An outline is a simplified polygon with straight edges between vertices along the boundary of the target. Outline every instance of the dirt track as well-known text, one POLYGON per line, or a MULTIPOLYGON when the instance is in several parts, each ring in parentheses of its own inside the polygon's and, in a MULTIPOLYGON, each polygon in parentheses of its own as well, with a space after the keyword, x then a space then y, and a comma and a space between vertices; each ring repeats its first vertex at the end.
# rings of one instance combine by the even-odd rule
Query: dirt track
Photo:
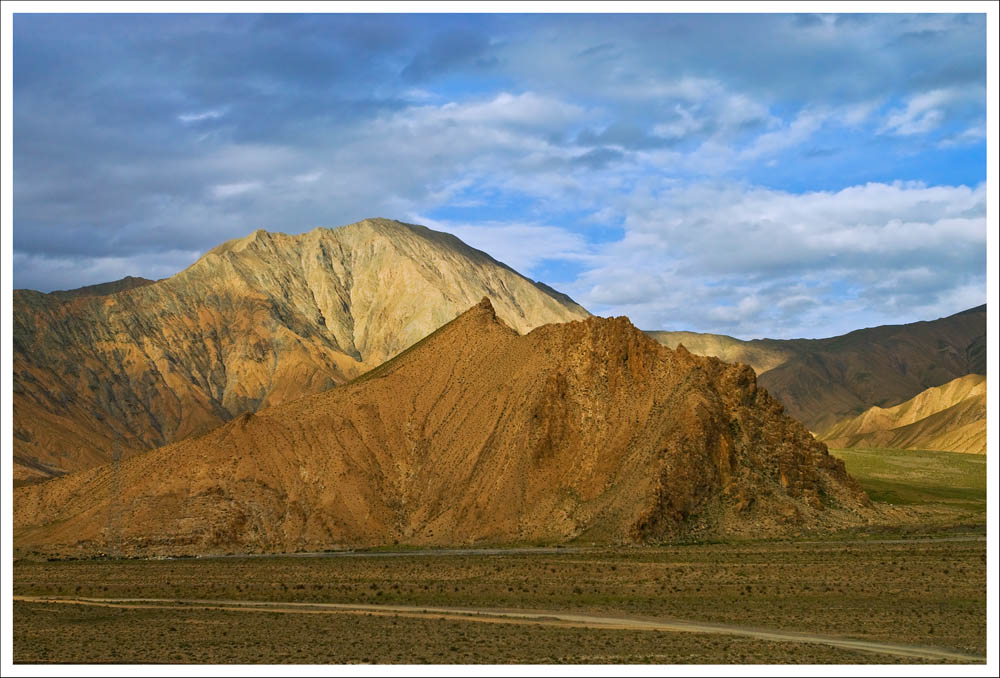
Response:
POLYGON ((584 628, 639 630, 717 634, 747 637, 774 642, 815 643, 846 649, 905 657, 934 660, 984 663, 986 658, 945 649, 877 642, 804 633, 758 629, 730 625, 678 620, 659 620, 648 618, 586 615, 544 610, 521 610, 442 608, 418 606, 244 601, 228 600, 110 598, 80 598, 33 596, 14 596, 14 601, 126 608, 158 608, 186 610, 196 609, 297 614, 371 614, 448 619, 485 623, 530 624, 584 628))

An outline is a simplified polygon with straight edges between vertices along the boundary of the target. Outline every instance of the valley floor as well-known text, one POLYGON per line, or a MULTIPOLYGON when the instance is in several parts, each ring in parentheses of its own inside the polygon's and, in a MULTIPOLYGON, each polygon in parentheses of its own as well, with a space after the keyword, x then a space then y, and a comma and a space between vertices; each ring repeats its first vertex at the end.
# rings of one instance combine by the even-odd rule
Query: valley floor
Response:
POLYGON ((14 655, 17 662, 402 663, 836 663, 972 661, 986 654, 986 541, 977 534, 955 538, 728 544, 437 557, 420 555, 303 558, 299 557, 37 562, 15 562, 14 655), (835 643, 846 639, 947 650, 953 654, 866 650, 835 643), (544 619, 474 619, 462 618, 462 612, 502 610, 533 610, 544 619), (605 628, 586 621, 566 624, 556 616, 615 617, 639 623, 636 627, 605 628), (670 619, 739 628, 671 630, 670 619), (809 634, 812 638, 753 637, 746 629, 809 634), (275 601, 279 608, 247 611, 233 608, 241 602, 275 601), (324 614, 311 603, 351 607, 324 614), (73 598, 77 604, 39 598, 73 598))

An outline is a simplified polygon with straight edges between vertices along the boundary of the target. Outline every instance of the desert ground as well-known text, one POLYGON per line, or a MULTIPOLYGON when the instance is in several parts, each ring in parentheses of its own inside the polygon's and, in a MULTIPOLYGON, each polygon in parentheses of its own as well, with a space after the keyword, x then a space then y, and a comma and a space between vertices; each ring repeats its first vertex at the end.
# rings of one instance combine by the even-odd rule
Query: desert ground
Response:
POLYGON ((924 519, 901 527, 809 535, 784 540, 673 544, 643 547, 597 547, 584 544, 513 549, 409 550, 396 546, 385 550, 255 557, 47 561, 24 556, 14 563, 14 656, 16 662, 401 663, 938 663, 984 661, 986 650, 985 458, 977 456, 929 452, 837 451, 874 500, 910 507, 924 519))

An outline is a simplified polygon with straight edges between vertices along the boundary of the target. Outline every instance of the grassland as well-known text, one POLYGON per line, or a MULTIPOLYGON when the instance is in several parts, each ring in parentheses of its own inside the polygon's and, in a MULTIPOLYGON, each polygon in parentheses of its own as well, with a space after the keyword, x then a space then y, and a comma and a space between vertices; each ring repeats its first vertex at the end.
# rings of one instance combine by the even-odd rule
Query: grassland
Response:
POLYGON ((959 519, 985 523, 986 515, 986 456, 939 451, 872 449, 837 449, 830 452, 845 461, 848 472, 860 482, 873 501, 891 504, 934 509, 959 519))

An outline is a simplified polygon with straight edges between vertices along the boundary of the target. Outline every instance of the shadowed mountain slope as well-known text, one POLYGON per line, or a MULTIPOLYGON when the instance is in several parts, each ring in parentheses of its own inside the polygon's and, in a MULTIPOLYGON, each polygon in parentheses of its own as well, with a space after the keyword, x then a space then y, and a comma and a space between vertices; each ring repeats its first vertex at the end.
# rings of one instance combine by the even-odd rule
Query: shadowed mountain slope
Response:
POLYGON ((16 490, 14 520, 17 547, 78 553, 104 550, 109 539, 108 515, 117 515, 125 552, 291 551, 348 545, 561 542, 573 539, 601 542, 653 541, 691 534, 780 534, 808 527, 839 527, 862 523, 875 511, 842 465, 757 384, 752 369, 662 347, 621 318, 599 318, 542 326, 523 336, 504 324, 486 299, 391 361, 351 383, 232 421, 202 437, 189 439, 122 461, 117 481, 110 464, 16 490))
POLYGON ((567 297, 530 280, 451 235, 384 219, 370 219, 348 226, 293 235, 262 231, 217 246, 180 274, 154 283, 140 279, 51 294, 15 290, 13 312, 15 477, 22 479, 79 470, 108 460, 117 434, 127 454, 203 433, 236 416, 330 388, 358 376, 416 342, 486 296, 492 300, 501 318, 522 333, 540 325, 583 318, 589 314, 567 297))
POLYGON ((103 296, 151 284, 157 281, 139 277, 127 276, 119 280, 91 285, 69 290, 58 290, 50 293, 52 296, 66 299, 85 296, 103 296))
POLYGON ((682 332, 649 332, 658 341, 669 346, 683 345, 696 353, 750 364, 758 374, 760 384, 785 405, 789 414, 803 422, 813 431, 825 430, 846 418, 860 414, 872 406, 889 407, 902 403, 928 388, 944 384, 958 377, 986 372, 986 305, 936 320, 863 329, 841 336, 824 339, 764 340, 742 341, 728 336, 682 332))
POLYGON ((885 448, 938 450, 986 454, 986 377, 981 375, 966 375, 941 386, 927 389, 908 401, 891 408, 873 407, 862 414, 839 423, 820 435, 829 446, 839 448, 885 448))

